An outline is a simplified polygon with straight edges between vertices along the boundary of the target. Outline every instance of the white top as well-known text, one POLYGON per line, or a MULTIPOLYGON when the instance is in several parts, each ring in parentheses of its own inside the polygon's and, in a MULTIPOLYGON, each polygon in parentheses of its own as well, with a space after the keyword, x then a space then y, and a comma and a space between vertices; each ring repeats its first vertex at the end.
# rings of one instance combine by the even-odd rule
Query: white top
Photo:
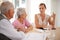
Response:
POLYGON ((5 35, 11 39, 14 40, 22 40, 25 36, 26 35, 22 32, 17 32, 14 28, 12 24, 6 19, 2 19, 1 21, 0 19, 0 33, 4 34, 5 35))
POLYGON ((42 19, 40 15, 38 13, 37 15, 39 22, 40 25, 45 24, 43 25, 48 25, 48 20, 49 16, 47 15, 45 15, 45 18, 42 22, 42 19))

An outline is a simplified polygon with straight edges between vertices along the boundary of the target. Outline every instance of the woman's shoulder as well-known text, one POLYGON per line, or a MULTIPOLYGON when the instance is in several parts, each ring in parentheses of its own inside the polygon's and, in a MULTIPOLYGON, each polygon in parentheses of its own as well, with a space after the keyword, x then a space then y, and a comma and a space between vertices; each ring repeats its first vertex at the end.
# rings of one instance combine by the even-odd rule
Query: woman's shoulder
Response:
POLYGON ((37 14, 35 14, 35 16, 39 16, 41 14, 39 13, 37 14))
POLYGON ((15 19, 13 23, 17 23, 18 22, 17 18, 16 21, 15 19))

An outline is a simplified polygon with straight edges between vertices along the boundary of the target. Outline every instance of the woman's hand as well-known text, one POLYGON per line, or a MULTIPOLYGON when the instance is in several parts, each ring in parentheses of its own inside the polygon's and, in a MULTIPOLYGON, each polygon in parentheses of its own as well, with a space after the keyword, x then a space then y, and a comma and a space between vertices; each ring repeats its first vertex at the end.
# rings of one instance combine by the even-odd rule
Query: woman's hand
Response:
POLYGON ((25 32, 29 32, 29 31, 33 30, 33 27, 30 25, 26 30, 25 32))
POLYGON ((48 26, 43 24, 42 23, 42 27, 45 28, 48 26))
POLYGON ((18 30, 16 31, 21 31, 25 32, 26 28, 25 30, 25 27, 16 27, 14 28, 18 30))

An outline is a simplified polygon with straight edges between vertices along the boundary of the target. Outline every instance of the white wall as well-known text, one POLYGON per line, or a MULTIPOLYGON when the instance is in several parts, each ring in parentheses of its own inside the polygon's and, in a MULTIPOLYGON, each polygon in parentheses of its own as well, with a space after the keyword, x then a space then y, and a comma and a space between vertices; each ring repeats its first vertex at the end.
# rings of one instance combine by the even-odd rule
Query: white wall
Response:
POLYGON ((60 0, 57 0, 57 11, 56 15, 57 13, 56 18, 56 24, 59 28, 60 26, 60 0))
POLYGON ((56 24, 55 22, 56 26, 56 27, 60 27, 60 0, 51 0, 51 11, 56 13, 56 24))

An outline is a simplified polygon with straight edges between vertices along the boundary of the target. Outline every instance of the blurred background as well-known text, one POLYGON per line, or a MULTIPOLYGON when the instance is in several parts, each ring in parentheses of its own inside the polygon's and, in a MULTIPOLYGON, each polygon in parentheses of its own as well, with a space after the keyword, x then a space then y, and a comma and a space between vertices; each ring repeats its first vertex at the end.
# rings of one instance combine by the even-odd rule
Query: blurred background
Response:
MULTIPOLYGON (((26 8, 26 13, 28 14, 27 19, 33 24, 34 24, 34 20, 35 14, 39 13, 39 4, 41 3, 45 3, 47 7, 46 12, 46 14, 51 15, 52 15, 53 11, 56 15, 55 25, 56 24, 55 26, 58 27, 60 27, 60 7, 59 3, 60 5, 60 0, 0 0, 0 6, 2 2, 5 1, 9 1, 13 3, 14 4, 15 12, 16 12, 16 9, 20 7, 25 8, 26 8)), ((13 18, 9 21, 13 22, 15 20, 16 14, 15 16, 16 13, 14 14, 14 18, 13 18)))

